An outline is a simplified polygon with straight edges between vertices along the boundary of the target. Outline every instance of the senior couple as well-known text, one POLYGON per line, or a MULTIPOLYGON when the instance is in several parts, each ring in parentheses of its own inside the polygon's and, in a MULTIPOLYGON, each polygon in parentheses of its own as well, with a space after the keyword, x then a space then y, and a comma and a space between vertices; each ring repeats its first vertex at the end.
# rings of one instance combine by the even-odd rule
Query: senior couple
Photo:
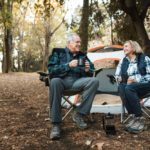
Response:
MULTIPOLYGON (((81 102, 79 106, 74 110, 72 117, 73 120, 79 128, 83 129, 87 128, 87 123, 84 121, 83 116, 88 115, 90 112, 93 100, 95 96, 99 83, 98 79, 92 76, 94 70, 94 66, 92 62, 87 58, 85 53, 80 51, 81 41, 80 37, 74 33, 68 34, 66 48, 54 48, 52 53, 49 58, 48 63, 48 71, 51 76, 50 85, 50 105, 52 129, 51 128, 50 138, 53 140, 59 139, 61 136, 61 120, 62 122, 61 113, 61 101, 64 90, 69 89, 77 90, 81 90, 82 92, 81 102), (80 67, 77 60, 86 58, 85 62, 84 67, 80 67)), ((141 48, 137 42, 129 40, 131 41, 125 41, 123 49, 125 56, 119 63, 117 67, 116 74, 116 79, 119 84, 118 87, 119 93, 124 105, 126 108, 130 117, 124 124, 126 130, 130 132, 137 133, 144 130, 146 126, 145 123, 145 119, 142 114, 140 103, 140 97, 144 95, 149 92, 150 86, 150 60, 148 56, 145 56, 141 48)))

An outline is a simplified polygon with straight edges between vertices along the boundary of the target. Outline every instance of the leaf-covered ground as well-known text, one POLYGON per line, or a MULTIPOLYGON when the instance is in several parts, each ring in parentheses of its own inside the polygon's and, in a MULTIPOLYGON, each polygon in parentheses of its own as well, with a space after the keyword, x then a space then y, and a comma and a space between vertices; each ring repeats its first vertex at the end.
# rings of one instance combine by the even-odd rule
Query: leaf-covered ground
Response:
MULTIPOLYGON (((79 150, 97 149, 108 150, 150 150, 150 129, 139 134, 131 134, 123 130, 122 126, 120 123, 120 116, 115 116, 115 124, 117 132, 117 135, 108 137, 105 133, 102 126, 102 114, 92 114, 92 120, 89 118, 91 117, 85 118, 88 123, 88 129, 84 130, 79 130, 76 126, 72 121, 71 116, 68 116, 62 124, 62 138, 58 141, 51 141, 49 137, 51 126, 48 120, 48 90, 43 83, 38 80, 38 75, 35 73, 12 73, 8 74, 0 74, 0 150, 79 150)), ((147 122, 149 126, 149 121, 147 118, 147 122)))

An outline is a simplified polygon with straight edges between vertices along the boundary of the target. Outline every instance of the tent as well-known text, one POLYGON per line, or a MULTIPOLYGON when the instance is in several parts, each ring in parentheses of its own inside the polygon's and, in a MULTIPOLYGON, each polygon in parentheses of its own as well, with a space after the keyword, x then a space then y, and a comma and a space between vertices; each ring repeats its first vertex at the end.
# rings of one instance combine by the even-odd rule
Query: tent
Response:
MULTIPOLYGON (((99 87, 97 93, 99 94, 103 93, 107 94, 111 94, 116 95, 117 87, 116 83, 112 83, 111 79, 109 77, 110 74, 113 74, 113 76, 115 72, 115 68, 102 68, 102 69, 97 75, 98 80, 99 78, 99 87)), ((111 52, 93 52, 88 52, 87 55, 88 57, 94 64, 98 62, 98 63, 103 61, 106 60, 115 60, 119 61, 124 55, 123 51, 115 51, 111 52)), ((97 112, 106 113, 110 112, 111 113, 120 113, 121 109, 121 103, 119 104, 106 104, 108 105, 95 104, 97 105, 93 104, 92 106, 91 113, 97 112)), ((71 99, 71 101, 75 103, 77 99, 77 96, 72 96, 71 99)), ((64 104, 66 105, 68 104, 64 104)), ((63 106, 65 107, 67 106, 63 106)))
MULTIPOLYGON (((101 96, 102 93, 113 95, 116 95, 117 93, 117 83, 114 83, 109 77, 109 75, 114 75, 115 73, 116 68, 102 68, 102 70, 98 73, 97 77, 99 80, 99 87, 97 92, 99 96, 100 94, 100 99, 102 99, 101 96)), ((104 61, 107 60, 111 60, 118 61, 125 56, 122 50, 116 51, 92 52, 88 52, 87 55, 90 60, 95 64, 95 63, 99 63, 104 61)), ((120 114, 122 110, 121 100, 120 99, 120 103, 114 104, 108 104, 104 105, 100 103, 101 104, 95 104, 93 103, 91 111, 91 113, 107 113, 109 112, 115 114, 120 114)), ((72 96, 74 97, 71 97, 72 102, 76 102, 77 98, 77 96, 72 96)), ((146 106, 150 106, 150 100, 149 103, 146 103, 146 106)), ((119 96, 116 97, 120 98, 119 96)))
MULTIPOLYGON (((102 68, 102 71, 99 72, 97 76, 97 77, 99 81, 99 87, 97 93, 100 94, 108 94, 117 95, 117 83, 110 80, 112 79, 108 77, 110 76, 108 75, 114 75, 115 73, 116 68, 102 68)), ((117 50, 119 51, 107 51, 89 52, 87 54, 88 57, 94 64, 103 62, 104 61, 112 60, 114 61, 118 61, 125 56, 122 50, 117 50)), ((98 112, 102 113, 106 113, 110 112, 111 113, 115 113, 117 114, 121 112, 121 100, 119 104, 110 104, 102 105, 101 103, 99 104, 97 103, 92 105, 91 113, 98 112)), ((99 95, 100 99, 102 98, 99 95)))

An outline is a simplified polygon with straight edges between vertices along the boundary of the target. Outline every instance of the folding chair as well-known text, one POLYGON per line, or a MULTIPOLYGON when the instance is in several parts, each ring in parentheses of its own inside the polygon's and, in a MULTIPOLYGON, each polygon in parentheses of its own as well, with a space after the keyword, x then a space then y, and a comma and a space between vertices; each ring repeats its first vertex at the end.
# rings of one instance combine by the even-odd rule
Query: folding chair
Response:
MULTIPOLYGON (((150 93, 147 94, 142 97, 141 98, 140 105, 141 103, 141 109, 144 115, 145 114, 149 119, 150 117, 150 111, 149 107, 150 105, 147 105, 148 102, 150 102, 150 93)), ((126 119, 127 121, 129 117, 128 117, 125 119, 124 120, 126 111, 124 104, 122 102, 122 108, 121 117, 121 121, 122 123, 126 121, 126 119)))
MULTIPOLYGON (((141 102, 140 100, 142 112, 149 118, 150 118, 150 110, 147 106, 147 103, 150 102, 150 93, 147 94, 142 97, 141 98, 141 102)), ((129 118, 124 119, 125 117, 126 109, 125 111, 125 107, 122 102, 121 106, 122 104, 121 109, 121 121, 122 123, 126 120, 129 118)), ((111 81, 111 82, 115 83, 115 81, 117 86, 117 83, 114 75, 114 73, 110 73, 112 74, 107 74, 107 77, 109 77, 111 81)), ((118 90, 115 91, 114 89, 114 92, 117 92, 116 95, 119 95, 118 90)))
MULTIPOLYGON (((101 72, 95 76, 100 79, 100 85, 98 89, 97 93, 104 94, 102 93, 106 94, 119 95, 118 90, 118 82, 117 84, 114 74, 115 76, 115 73, 116 69, 114 68, 103 68, 99 71, 101 72), (109 81, 108 79, 109 77, 109 81)), ((147 106, 147 103, 150 102, 150 93, 147 94, 142 97, 141 98, 141 102, 140 100, 142 111, 149 119, 150 117, 150 110, 147 106)), ((123 122, 127 119, 125 119, 125 114, 126 112, 125 107, 122 102, 121 107, 121 122, 123 122)))
MULTIPOLYGON (((61 105, 64 106, 64 102, 65 103, 67 102, 69 105, 70 106, 66 108, 68 109, 67 111, 63 117, 62 118, 63 121, 70 113, 74 108, 76 108, 79 103, 75 103, 71 102, 70 97, 75 95, 79 95, 78 98, 77 102, 80 102, 80 98, 82 98, 80 96, 82 92, 81 90, 76 90, 68 89, 70 90, 65 90, 62 97, 64 101, 61 105)), ((50 79, 49 78, 49 74, 44 72, 39 71, 37 72, 40 76, 39 79, 44 82, 45 82, 45 86, 49 86, 50 79)), ((102 69, 97 69, 99 70, 95 70, 93 74, 93 77, 97 75, 101 70, 102 69)))
POLYGON ((150 118, 150 108, 149 110, 150 105, 147 105, 148 102, 150 102, 150 93, 149 93, 145 95, 144 96, 141 101, 142 110, 145 115, 149 118, 150 118))

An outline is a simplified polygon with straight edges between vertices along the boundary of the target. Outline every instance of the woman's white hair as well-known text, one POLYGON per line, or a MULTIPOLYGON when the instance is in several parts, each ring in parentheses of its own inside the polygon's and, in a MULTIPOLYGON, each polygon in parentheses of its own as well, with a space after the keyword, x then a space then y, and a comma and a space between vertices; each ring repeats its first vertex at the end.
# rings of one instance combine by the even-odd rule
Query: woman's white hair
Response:
POLYGON ((143 51, 141 47, 138 42, 130 40, 129 40, 124 43, 129 43, 132 47, 135 53, 143 53, 143 51))
POLYGON ((71 42, 69 41, 74 41, 75 37, 79 37, 79 35, 75 33, 70 33, 69 35, 68 33, 67 39, 67 43, 71 42))

